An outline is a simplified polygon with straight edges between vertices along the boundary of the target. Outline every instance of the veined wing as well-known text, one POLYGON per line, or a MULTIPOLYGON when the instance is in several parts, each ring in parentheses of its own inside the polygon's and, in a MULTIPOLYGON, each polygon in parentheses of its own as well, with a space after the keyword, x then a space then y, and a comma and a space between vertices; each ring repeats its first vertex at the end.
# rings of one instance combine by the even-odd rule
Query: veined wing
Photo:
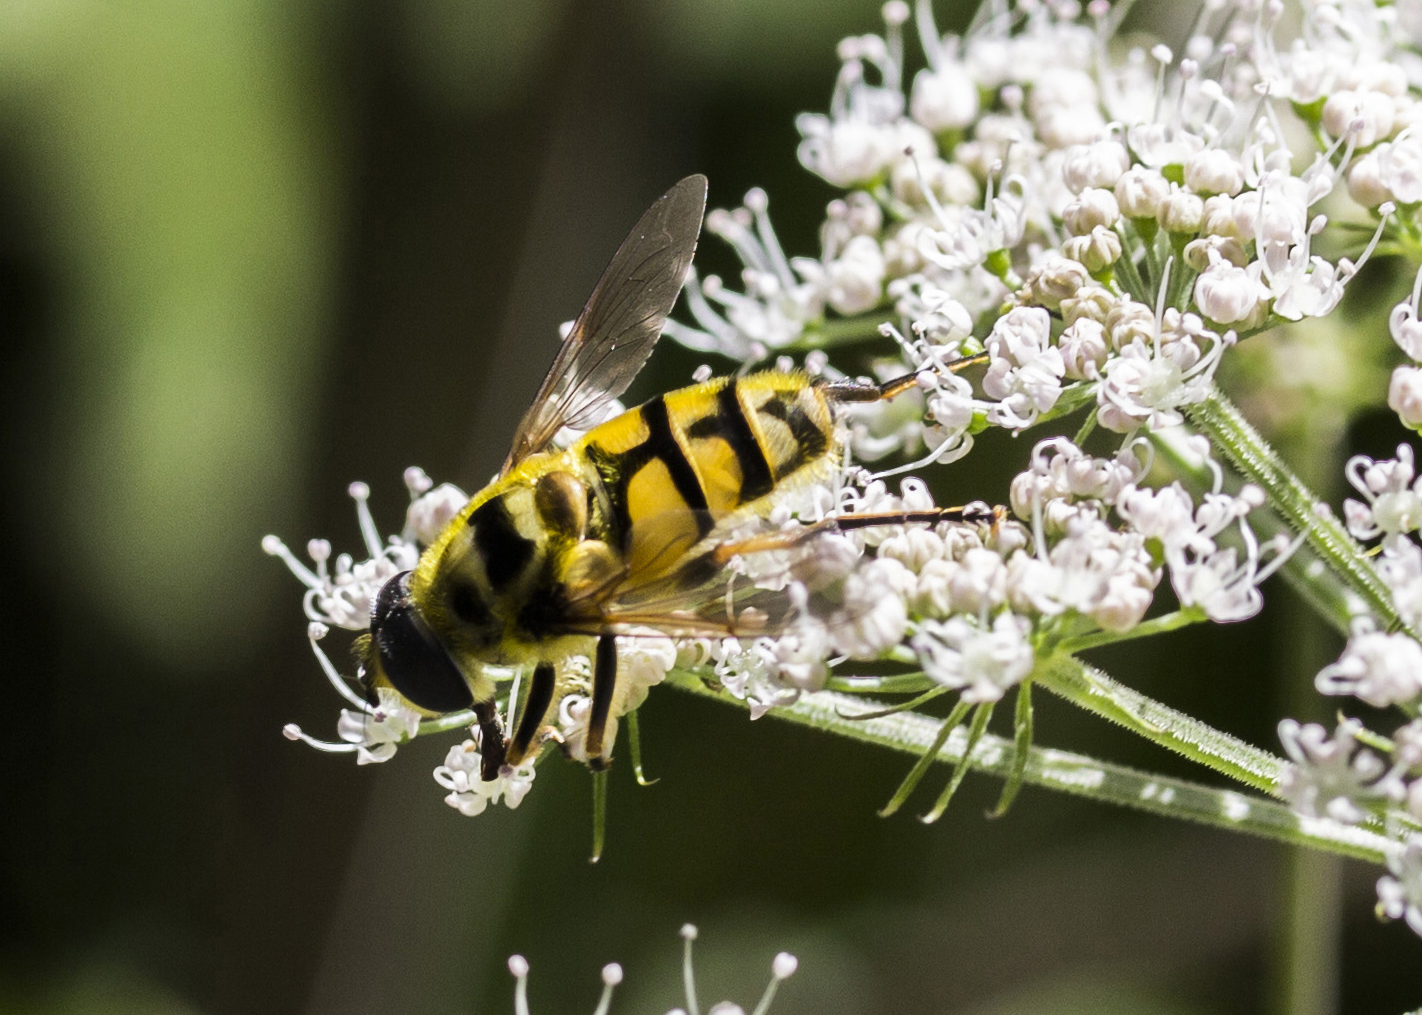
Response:
MULTIPOLYGON (((807 581, 811 587, 825 586, 827 577, 821 553, 822 540, 834 534, 810 526, 798 533, 766 532, 762 538, 702 542, 668 567, 636 571, 572 604, 571 631, 578 633, 637 633, 648 628, 675 637, 752 637, 779 634, 805 607, 820 608, 823 602, 795 601, 784 586, 795 580, 804 594, 807 581), (751 573, 731 562, 739 556, 751 573)), ((838 573, 827 576, 829 585, 843 575, 838 573)))
POLYGON ((646 211, 614 255, 556 357, 531 406, 520 423, 500 474, 507 472, 530 455, 543 450, 564 425, 584 430, 595 422, 606 404, 622 394, 647 360, 684 283, 694 253, 704 211, 707 183, 705 176, 693 175, 678 182, 646 211))

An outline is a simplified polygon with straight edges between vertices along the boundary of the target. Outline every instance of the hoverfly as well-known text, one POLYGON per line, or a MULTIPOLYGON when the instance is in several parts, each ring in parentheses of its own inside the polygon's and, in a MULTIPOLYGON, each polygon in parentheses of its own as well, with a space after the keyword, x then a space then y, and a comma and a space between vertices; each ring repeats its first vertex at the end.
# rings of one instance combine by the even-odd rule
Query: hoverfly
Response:
MULTIPOLYGON (((698 174, 681 180, 647 209, 613 257, 568 335, 518 429, 499 475, 473 498, 423 553, 416 567, 387 580, 374 601, 369 638, 356 645, 366 688, 390 687, 419 710, 437 714, 472 708, 479 723, 484 780, 526 757, 557 702, 557 663, 577 654, 594 661, 586 753, 593 768, 605 767, 610 746, 603 743, 617 679, 617 635, 649 628, 675 636, 743 634, 725 611, 726 566, 734 555, 776 548, 775 535, 733 543, 724 534, 730 526, 767 511, 778 491, 826 476, 842 456, 835 418, 842 404, 885 399, 914 386, 913 375, 883 384, 815 382, 800 372, 769 371, 712 380, 662 395, 595 426, 611 402, 625 391, 649 356, 687 276, 702 223, 708 181, 698 174), (519 723, 506 740, 486 666, 531 667, 532 676, 519 723), (564 427, 588 432, 562 451, 552 441, 564 427)), ((833 521, 836 528, 977 518, 970 508, 908 514, 847 516, 833 521)))

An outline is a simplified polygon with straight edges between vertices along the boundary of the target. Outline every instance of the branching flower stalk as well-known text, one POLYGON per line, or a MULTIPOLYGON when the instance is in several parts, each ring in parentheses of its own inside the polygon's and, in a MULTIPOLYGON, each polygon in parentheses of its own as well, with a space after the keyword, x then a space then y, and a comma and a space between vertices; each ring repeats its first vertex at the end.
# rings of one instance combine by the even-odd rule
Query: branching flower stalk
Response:
MULTIPOLYGON (((664 333, 713 359, 697 379, 759 363, 832 384, 867 367, 878 380, 916 375, 913 391, 845 413, 843 467, 822 483, 772 495, 717 539, 785 535, 730 561, 742 593, 780 593, 790 620, 758 638, 673 638, 654 630, 621 636, 609 742, 625 719, 633 768, 642 775, 634 711, 659 683, 918 757, 884 812, 896 811, 941 763, 953 768, 925 819, 937 819, 970 768, 1004 777, 1001 813, 1027 783, 1381 863, 1377 909, 1422 933, 1422 551, 1422 485, 1408 441, 1389 460, 1352 459, 1345 475, 1359 496, 1334 509, 1310 490, 1219 387, 1218 368, 1242 342, 1336 312, 1352 280, 1375 253, 1422 261, 1422 29, 1403 8, 1352 0, 1204 4, 1180 51, 1117 39, 1118 15, 1103 0, 988 0, 965 36, 940 35, 928 0, 884 5, 884 33, 844 39, 829 111, 799 116, 799 162, 843 192, 827 207, 817 256, 787 256, 776 236, 765 191, 705 220, 745 265, 737 283, 691 274, 683 318, 664 333), (1360 701, 1394 718, 1381 730, 1345 716, 1333 729, 1282 719, 1277 756, 1152 700, 1083 659, 1102 645, 1254 617, 1278 570, 1349 644, 1314 680, 1320 693, 1360 701), (840 528, 849 515, 933 510, 929 481, 991 428, 1036 435, 994 521, 840 528), (1049 692, 1204 766, 1236 789, 1156 776, 1037 745, 1051 734, 1033 721, 1033 692, 1049 692), (911 21, 923 59, 914 62, 905 35, 911 21), (946 718, 929 713, 938 697, 950 700, 946 718), (861 660, 890 672, 862 677, 861 660)), ((410 469, 411 504, 400 535, 381 540, 360 483, 352 486, 365 550, 360 560, 313 540, 305 562, 273 536, 264 542, 306 586, 307 633, 320 668, 345 701, 333 742, 287 726, 287 736, 378 764, 414 735, 471 729, 434 773, 448 803, 467 816, 522 802, 552 747, 585 762, 591 664, 578 655, 559 664, 556 720, 541 732, 542 753, 484 780, 474 715, 424 716, 384 688, 372 695, 347 679, 322 646, 331 630, 366 631, 375 592, 414 562, 468 498, 410 469)), ((1405 359, 1379 394, 1408 430, 1422 429, 1422 273, 1385 325, 1405 359)), ((488 669, 507 726, 527 707, 527 673, 488 669)))

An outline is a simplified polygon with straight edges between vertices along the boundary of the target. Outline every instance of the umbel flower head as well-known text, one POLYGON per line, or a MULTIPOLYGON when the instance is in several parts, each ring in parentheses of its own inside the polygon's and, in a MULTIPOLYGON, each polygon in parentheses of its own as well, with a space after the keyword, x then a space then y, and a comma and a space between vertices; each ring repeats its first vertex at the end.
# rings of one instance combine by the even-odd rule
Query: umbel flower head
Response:
MULTIPOLYGON (((846 407, 833 444, 842 459, 809 482, 781 485, 707 538, 751 549, 726 555, 725 627, 697 638, 671 623, 618 634, 619 675, 602 756, 588 757, 593 700, 590 662, 573 650, 557 667, 558 703, 537 742, 599 764, 653 685, 691 673, 745 704, 752 718, 796 708, 831 685, 857 687, 846 673, 858 660, 902 667, 895 677, 924 697, 953 693, 958 703, 904 793, 970 712, 966 760, 1002 699, 1016 695, 1021 751, 1033 738, 1029 692, 1051 666, 1097 646, 1195 623, 1244 621, 1262 609, 1265 583, 1306 540, 1328 570, 1348 586, 1345 653, 1316 676, 1321 692, 1415 712, 1422 694, 1422 490, 1407 443, 1390 462, 1356 457, 1346 471, 1359 496, 1343 505, 1346 527, 1279 468, 1247 425, 1210 428, 1228 404, 1215 382, 1222 363, 1260 332, 1330 315, 1378 244, 1415 251, 1422 191, 1422 71, 1415 22, 1394 7, 1357 0, 1205 4, 1179 49, 1116 37, 1122 12, 1101 0, 988 0, 963 36, 940 34, 929 0, 883 5, 883 32, 844 39, 827 109, 797 117, 799 162, 839 191, 825 209, 817 253, 793 257, 781 245, 763 189, 706 216, 706 231, 726 243, 744 266, 736 279, 689 274, 683 320, 666 324, 670 338, 715 360, 695 380, 761 364, 811 385, 890 382, 896 397, 846 407), (937 469, 969 454, 989 427, 1032 436, 1009 488, 945 521, 930 484, 937 469), (1077 439, 1050 436, 1068 416, 1077 439), (1378 540, 1374 561, 1351 540, 1378 540)), ((382 689, 355 688, 320 646, 330 630, 366 630, 374 597, 390 577, 408 569, 468 498, 410 470, 411 504, 399 535, 381 540, 360 484, 352 485, 365 552, 335 557, 325 540, 308 543, 309 566, 272 536, 264 543, 303 583, 312 652, 345 705, 332 744, 287 727, 292 738, 380 763, 412 736, 471 725, 474 715, 428 716, 382 689)), ((1388 738, 1346 718, 1333 730, 1284 721, 1272 790, 1311 823, 1356 826, 1396 851, 1381 910, 1411 919, 1421 901, 1410 859, 1422 818, 1422 741, 1404 725, 1388 738)), ((469 816, 525 799, 540 752, 489 777, 477 729, 448 753, 434 776, 450 806, 469 816)), ((1386 398, 1406 427, 1422 428, 1422 272, 1410 298, 1392 311, 1389 332, 1408 361, 1394 372, 1386 398)), ((494 708, 512 726, 531 674, 489 666, 494 708)))

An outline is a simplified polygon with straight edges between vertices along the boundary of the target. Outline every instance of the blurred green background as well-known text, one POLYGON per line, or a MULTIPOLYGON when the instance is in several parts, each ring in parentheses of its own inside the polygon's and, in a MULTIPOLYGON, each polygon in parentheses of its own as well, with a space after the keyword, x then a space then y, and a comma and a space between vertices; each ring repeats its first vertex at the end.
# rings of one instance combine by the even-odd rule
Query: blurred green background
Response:
MULTIPOLYGON (((607 856, 588 866, 590 793, 584 770, 551 760, 522 809, 461 819, 429 777, 450 741, 418 741, 388 765, 361 769, 281 739, 286 721, 329 736, 338 706, 307 651, 297 583, 258 547, 263 533, 360 545, 345 485, 364 478, 387 530, 398 525, 407 464, 474 490, 494 468, 556 345, 556 324, 574 315, 627 227, 652 198, 689 171, 709 174, 713 205, 734 205, 750 185, 766 186, 786 248, 808 254, 830 189, 796 165, 794 113, 827 107, 840 36, 881 28, 875 0, 405 0, 398 2, 7 0, 0 2, 0 390, 5 476, 7 701, 0 751, 0 1011, 26 1013, 491 1013, 512 1011, 506 955, 528 956, 535 1014, 592 1011, 602 963, 620 960, 628 975, 615 1012, 663 1012, 680 1002, 678 926, 697 922, 703 1000, 755 1001, 777 949, 801 956, 775 1013, 1265 1012, 1278 1009, 1286 854, 1269 845, 1027 791, 1005 820, 984 819, 998 786, 974 777, 939 826, 874 817, 908 763, 663 691, 642 712, 650 790, 615 769, 607 856)), ((1181 636, 1101 659, 1143 690, 1257 743, 1275 746, 1273 725, 1312 671, 1280 663, 1287 612, 1191 641, 1181 636)), ((1340 937, 1342 1011, 1396 1010, 1418 1003, 1416 939, 1370 918, 1374 869, 1323 863, 1320 883, 1340 895, 1322 935, 1340 937)), ((1181 773, 1187 770, 1100 723, 1041 701, 1039 740, 1181 773)), ((946 497, 1002 500, 1027 444, 1000 438, 956 468, 946 497)), ((684 384, 697 359, 663 348, 633 394, 684 384)), ((702 262, 726 272, 733 263, 709 241, 702 262)), ((968 11, 939 5, 940 22, 965 25, 968 11)))

